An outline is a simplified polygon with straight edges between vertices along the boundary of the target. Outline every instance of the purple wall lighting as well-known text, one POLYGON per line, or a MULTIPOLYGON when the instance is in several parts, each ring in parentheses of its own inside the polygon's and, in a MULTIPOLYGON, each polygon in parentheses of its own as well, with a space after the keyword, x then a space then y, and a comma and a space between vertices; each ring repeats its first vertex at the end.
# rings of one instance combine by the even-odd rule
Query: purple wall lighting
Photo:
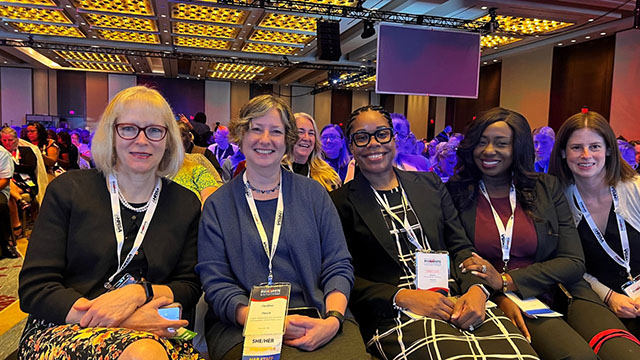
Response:
POLYGON ((381 93, 443 96, 467 98, 477 98, 478 92, 480 57, 480 34, 474 33, 447 31, 437 31, 419 27, 401 26, 385 24, 380 24, 378 32, 378 42, 376 92, 381 93))

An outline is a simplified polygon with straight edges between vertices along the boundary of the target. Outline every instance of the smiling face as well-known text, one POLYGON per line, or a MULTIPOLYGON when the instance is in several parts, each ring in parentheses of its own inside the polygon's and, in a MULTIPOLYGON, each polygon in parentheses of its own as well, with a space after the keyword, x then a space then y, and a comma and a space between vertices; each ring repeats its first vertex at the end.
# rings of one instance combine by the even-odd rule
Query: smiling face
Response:
POLYGON ((343 140, 339 132, 331 127, 324 130, 321 135, 322 148, 327 158, 332 159, 336 159, 340 154, 340 152, 343 146, 343 140))
POLYGON ((306 163, 315 147, 316 139, 316 135, 313 124, 306 116, 296 116, 296 124, 298 128, 298 140, 294 146, 293 151, 294 161, 297 163, 302 164, 306 163))
POLYGON ((280 113, 277 109, 273 108, 263 116, 254 119, 249 123, 249 128, 244 135, 241 142, 241 149, 246 158, 246 164, 247 168, 254 168, 271 169, 276 172, 279 169, 281 160, 284 155, 286 150, 285 133, 285 127, 280 113))
POLYGON ((574 177, 577 181, 590 179, 596 177, 600 177, 604 180, 606 171, 605 168, 606 158, 610 150, 606 148, 605 142, 602 136, 597 132, 589 128, 582 128, 573 132, 567 141, 567 145, 563 152, 566 157, 567 164, 574 177))
POLYGON ((550 137, 546 135, 542 134, 537 134, 533 136, 534 147, 535 149, 535 162, 544 162, 548 161, 554 144, 554 140, 550 137))
POLYGON ((503 121, 497 121, 486 128, 482 134, 479 142, 473 150, 474 163, 478 167, 485 177, 498 178, 509 176, 509 172, 513 161, 513 130, 503 121))
POLYGON ((74 133, 72 135, 71 133, 71 138, 72 144, 76 146, 76 147, 80 147, 81 143, 78 134, 74 133))
MULTIPOLYGON (((116 168, 117 172, 124 172, 132 174, 144 174, 155 173, 164 155, 166 147, 166 137, 157 142, 151 141, 146 137, 143 131, 140 131, 136 138, 129 140, 122 139, 114 129, 116 157, 117 155, 116 168)), ((125 106, 121 113, 118 117, 115 124, 133 124, 139 127, 145 127, 153 125, 166 126, 166 125, 159 115, 149 111, 149 107, 137 102, 131 102, 125 106)))
MULTIPOLYGON (((387 172, 392 170, 392 163, 395 156, 395 142, 392 137, 391 141, 385 144, 380 144, 373 135, 371 138, 369 144, 363 147, 358 147, 353 143, 350 144, 350 149, 362 172, 368 177, 387 172)), ((388 128, 389 124, 386 118, 380 113, 376 111, 366 111, 357 115, 351 126, 351 134, 362 132, 373 133, 379 129, 388 128)))

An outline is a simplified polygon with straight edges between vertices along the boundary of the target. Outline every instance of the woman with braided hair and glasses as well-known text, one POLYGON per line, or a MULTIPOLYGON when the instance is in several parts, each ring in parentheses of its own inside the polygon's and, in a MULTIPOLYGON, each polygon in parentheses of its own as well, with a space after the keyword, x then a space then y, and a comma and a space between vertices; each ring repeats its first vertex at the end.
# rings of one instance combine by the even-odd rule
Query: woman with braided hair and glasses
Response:
POLYGON ((443 183, 436 174, 424 172, 407 172, 393 168, 395 145, 393 126, 390 114, 380 107, 371 105, 360 108, 353 112, 347 126, 347 137, 359 170, 352 181, 330 194, 338 210, 349 250, 353 258, 355 281, 351 296, 350 307, 359 323, 369 351, 385 359, 412 359, 477 358, 479 354, 489 359, 538 359, 534 351, 517 329, 500 310, 484 309, 491 290, 487 283, 469 274, 461 274, 458 264, 471 255, 474 249, 464 232, 450 197, 443 183), (435 283, 428 280, 433 272, 440 274, 435 283))

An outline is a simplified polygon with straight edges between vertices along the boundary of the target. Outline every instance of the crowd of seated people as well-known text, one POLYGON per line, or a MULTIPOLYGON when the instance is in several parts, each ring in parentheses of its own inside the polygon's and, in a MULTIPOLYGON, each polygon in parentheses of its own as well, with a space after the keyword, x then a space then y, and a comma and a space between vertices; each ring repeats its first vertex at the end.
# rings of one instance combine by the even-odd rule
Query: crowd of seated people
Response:
POLYGON ((319 130, 314 118, 306 113, 294 113, 282 99, 267 94, 251 99, 229 123, 210 130, 199 114, 195 123, 180 115, 178 122, 161 93, 141 85, 121 91, 108 103, 90 144, 84 142, 85 130, 59 130, 50 139, 41 123, 24 126, 25 143, 19 142, 15 129, 3 128, 0 156, 0 232, 3 257, 13 257, 11 229, 20 231, 20 219, 8 213, 29 207, 22 195, 44 196, 20 274, 20 306, 29 316, 19 347, 19 358, 241 359, 245 348, 243 330, 249 319, 252 288, 288 283, 288 312, 282 323, 282 359, 474 359, 640 359, 640 281, 640 189, 634 141, 617 140, 606 119, 594 112, 579 113, 566 120, 556 135, 549 126, 532 130, 523 115, 498 107, 480 114, 462 135, 447 128, 429 141, 416 140, 405 117, 374 105, 357 108, 346 121, 344 129, 332 123, 319 130), (207 347, 200 353, 181 335, 197 318, 205 324, 200 334, 207 347), (159 315, 158 309, 180 302, 182 318, 169 320, 159 315), (532 316, 520 301, 534 302, 553 317, 532 316), (203 293, 207 311, 197 313, 194 306, 203 293), (50 174, 52 181, 44 189, 37 180, 50 174))

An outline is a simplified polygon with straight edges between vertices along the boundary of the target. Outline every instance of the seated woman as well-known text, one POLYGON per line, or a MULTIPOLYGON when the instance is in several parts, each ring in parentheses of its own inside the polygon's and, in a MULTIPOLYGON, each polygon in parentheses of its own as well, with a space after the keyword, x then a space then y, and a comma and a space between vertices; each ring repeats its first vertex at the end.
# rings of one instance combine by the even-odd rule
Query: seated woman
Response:
POLYGON ((281 167, 282 156, 290 153, 298 138, 294 117, 290 109, 281 99, 266 95, 254 98, 241 108, 239 118, 230 121, 230 134, 232 141, 237 142, 246 157, 246 170, 214 193, 205 204, 198 237, 198 264, 195 269, 200 275, 209 309, 206 336, 211 360, 242 358, 242 329, 248 314, 248 298, 252 287, 266 281, 272 276, 274 282, 287 282, 291 284, 289 308, 314 307, 322 317, 315 318, 304 315, 287 315, 282 354, 283 359, 363 359, 367 357, 357 326, 345 308, 353 283, 353 271, 337 214, 324 188, 316 181, 290 173, 281 167), (347 318, 342 325, 343 316, 347 318))
POLYGON ((453 144, 451 139, 449 142, 440 142, 436 147, 436 156, 435 158, 436 162, 432 170, 434 172, 439 176, 441 180, 445 183, 454 175, 455 171, 455 167, 458 161, 456 153, 456 149, 459 143, 453 142, 453 144))
POLYGON ((474 251, 462 228, 446 188, 436 174, 424 172, 406 172, 392 168, 395 148, 391 116, 379 106, 365 106, 354 111, 347 125, 350 147, 360 169, 352 181, 330 194, 338 210, 349 249, 352 255, 356 278, 350 305, 362 329, 362 334, 371 352, 385 359, 471 359, 480 357, 494 359, 538 359, 533 350, 514 325, 498 310, 485 310, 488 293, 481 280, 460 272, 458 265, 474 251), (446 288, 428 290, 416 288, 416 257, 422 250, 449 251, 449 255, 443 265, 445 284, 449 269, 455 282, 449 282, 452 294, 459 298, 448 297, 446 288))
POLYGON ((18 208, 24 211, 31 205, 21 197, 23 193, 28 193, 32 199, 35 199, 38 193, 38 186, 35 173, 37 166, 37 159, 35 154, 29 147, 23 146, 18 146, 18 140, 16 131, 9 127, 5 127, 0 132, 0 136, 2 144, 11 154, 14 162, 14 171, 12 180, 10 184, 10 194, 9 205, 11 220, 14 236, 19 237, 23 234, 22 226, 18 212, 18 208))
POLYGON ((322 150, 318 136, 318 131, 315 121, 311 115, 304 113, 294 113, 296 123, 298 130, 298 140, 293 148, 292 155, 284 157, 283 161, 290 170, 298 174, 314 179, 324 186, 328 191, 335 190, 341 186, 341 181, 338 175, 321 157, 322 150))
POLYGON ((342 182, 345 182, 351 158, 345 140, 344 134, 340 126, 333 124, 324 126, 320 133, 320 137, 324 159, 338 174, 342 182))
POLYGON ((399 169, 407 171, 429 171, 431 165, 427 159, 421 155, 422 151, 416 152, 416 139, 410 129, 410 124, 404 115, 397 113, 392 113, 391 116, 395 135, 396 151, 395 166, 399 169))
POLYGON ((482 114, 470 124, 464 139, 458 148, 459 161, 458 172, 447 184, 467 234, 479 252, 463 262, 463 271, 472 273, 480 279, 487 280, 493 289, 500 292, 493 299, 531 341, 532 346, 543 359, 629 359, 640 357, 640 346, 626 339, 618 338, 604 342, 596 356, 589 343, 596 335, 608 329, 625 329, 605 306, 582 278, 584 271, 584 260, 581 247, 561 185, 557 178, 546 174, 534 172, 534 150, 530 127, 523 115, 501 108, 494 108, 482 114), (515 303, 501 293, 513 292, 523 299, 535 297, 563 313, 566 321, 559 317, 526 318, 515 303), (573 299, 566 310, 569 297, 559 290, 558 284, 563 285, 573 299))
POLYGON ((201 204, 190 191, 166 179, 178 171, 184 154, 177 127, 168 103, 156 90, 138 86, 123 90, 114 97, 105 110, 93 140, 93 155, 98 169, 65 173, 50 184, 32 234, 20 277, 19 292, 21 309, 30 315, 20 341, 19 359, 54 358, 91 359, 197 359, 188 343, 166 339, 176 334, 174 330, 187 325, 186 320, 168 320, 159 315, 158 308, 176 302, 181 304, 185 314, 189 314, 201 293, 199 281, 193 269, 196 262, 196 236, 201 204))
POLYGON ((79 155, 78 149, 72 142, 70 134, 65 131, 60 131, 57 135, 57 143, 60 149, 58 161, 59 166, 66 170, 79 169, 78 159, 79 155))
POLYGON ((42 155, 47 172, 50 181, 54 178, 54 167, 58 161, 60 149, 54 140, 48 138, 48 134, 47 131, 41 123, 33 123, 26 126, 26 136, 25 140, 27 140, 39 148, 42 155))
POLYGON ((558 176, 566 188, 565 192, 584 250, 586 269, 585 279, 590 283, 592 288, 636 337, 640 336, 640 298, 627 296, 621 286, 640 273, 640 178, 620 155, 614 134, 607 120, 594 111, 574 115, 564 122, 558 133, 558 139, 552 155, 550 172, 558 176))

